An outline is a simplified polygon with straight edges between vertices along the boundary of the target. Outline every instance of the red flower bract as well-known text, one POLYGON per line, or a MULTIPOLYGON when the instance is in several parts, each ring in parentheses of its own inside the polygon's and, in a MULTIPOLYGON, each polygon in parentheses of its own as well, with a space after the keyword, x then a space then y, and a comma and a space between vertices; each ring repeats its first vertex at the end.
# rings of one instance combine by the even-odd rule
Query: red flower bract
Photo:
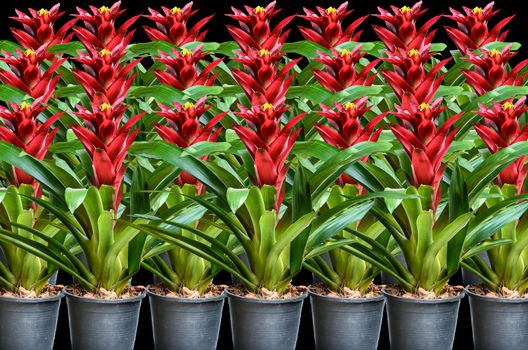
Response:
POLYGON ((507 35, 508 31, 501 32, 504 27, 511 21, 514 16, 507 17, 498 22, 490 31, 488 27, 488 22, 499 10, 493 11, 494 2, 489 2, 484 8, 478 7, 471 9, 467 7, 462 7, 464 14, 458 11, 450 8, 451 15, 446 15, 446 17, 456 22, 458 28, 447 26, 445 28, 449 36, 462 53, 466 54, 469 51, 473 51, 489 43, 497 41, 504 41, 507 35))
POLYGON ((143 16, 156 23, 156 28, 144 26, 145 31, 150 40, 159 40, 168 42, 178 46, 191 42, 203 40, 207 31, 199 32, 203 27, 213 16, 208 16, 200 20, 189 29, 187 28, 189 19, 199 10, 192 10, 193 2, 188 2, 183 8, 175 7, 170 9, 164 6, 161 7, 161 12, 148 8, 150 15, 143 16))
POLYGON ((244 12, 232 7, 233 14, 227 14, 227 16, 237 20, 240 28, 228 24, 227 28, 232 37, 239 45, 244 52, 250 49, 262 50, 261 49, 271 50, 277 45, 282 46, 286 40, 289 30, 283 31, 285 27, 295 16, 290 16, 282 20, 273 28, 270 27, 270 21, 281 9, 275 9, 276 2, 274 1, 265 7, 259 6, 252 8, 248 6, 244 7, 247 12, 244 12))
POLYGON ((218 59, 210 63, 202 70, 198 70, 198 62, 208 55, 200 49, 204 45, 199 45, 192 51, 185 49, 179 51, 175 49, 172 50, 173 56, 159 51, 160 57, 156 59, 159 62, 164 63, 166 67, 166 71, 155 70, 155 75, 162 84, 168 85, 179 90, 184 90, 189 87, 197 85, 202 85, 209 86, 213 85, 218 74, 213 74, 212 71, 222 60, 218 59))
POLYGON ((496 49, 488 50, 481 50, 482 56, 469 52, 466 60, 473 64, 474 70, 463 69, 463 73, 467 82, 475 91, 479 96, 500 86, 509 85, 519 86, 524 84, 527 73, 520 73, 528 64, 528 59, 523 60, 510 70, 505 66, 508 62, 516 53, 510 52, 511 44, 508 44, 500 51, 496 49))
MULTIPOLYGON (((0 117, 4 125, 0 125, 0 140, 20 148, 30 155, 40 160, 44 158, 55 136, 57 129, 50 131, 52 124, 60 118, 63 113, 58 113, 50 117, 43 123, 39 122, 36 118, 47 108, 42 106, 42 99, 37 99, 31 104, 24 102, 19 105, 10 102, 11 109, 0 106, 0 117)), ((9 180, 18 187, 21 184, 29 184, 33 185, 37 194, 38 184, 32 177, 21 170, 13 167, 13 178, 9 180)))
MULTIPOLYGON (((211 107, 205 106, 206 97, 202 97, 194 104, 190 102, 183 104, 173 102, 174 108, 170 108, 159 103, 161 110, 157 113, 164 117, 168 124, 168 126, 160 124, 155 124, 154 126, 157 132, 164 141, 174 144, 182 148, 188 147, 196 143, 206 141, 215 142, 222 128, 213 129, 227 113, 222 113, 212 118, 204 126, 200 122, 200 118, 211 107)), ((182 187, 186 183, 198 185, 200 193, 203 189, 203 185, 200 183, 187 172, 182 171, 175 182, 182 187)), ((206 160, 207 156, 200 158, 206 160)))
POLYGON ((119 45, 125 48, 128 44, 133 36, 134 30, 127 32, 131 26, 140 16, 132 17, 125 21, 117 30, 115 26, 115 19, 125 11, 120 9, 120 0, 110 7, 103 6, 99 8, 93 6, 89 6, 90 12, 77 8, 79 13, 74 16, 84 23, 84 27, 75 26, 73 29, 76 35, 87 49, 100 50, 106 49, 110 50, 119 45))
POLYGON ((314 70, 313 73, 320 84, 325 88, 333 92, 339 92, 351 86, 358 85, 370 86, 376 77, 376 73, 372 71, 380 61, 379 59, 374 60, 362 68, 358 67, 359 60, 367 54, 360 52, 362 45, 357 45, 354 49, 350 51, 345 49, 338 51, 332 49, 333 57, 319 52, 319 56, 316 60, 324 64, 325 70, 314 70))
POLYGON ((16 56, 3 51, 0 60, 6 63, 9 67, 11 71, 4 70, 0 70, 0 80, 6 84, 14 87, 24 92, 35 99, 40 98, 42 103, 46 103, 53 93, 60 78, 60 74, 54 75, 55 71, 64 63, 65 59, 58 60, 52 64, 43 73, 41 65, 46 57, 43 46, 37 51, 30 49, 23 51, 15 48, 16 56))
POLYGON ((255 175, 254 184, 260 187, 267 185, 275 186, 277 193, 277 198, 276 207, 279 208, 284 195, 283 184, 288 168, 285 162, 294 144, 301 129, 293 130, 295 126, 306 114, 297 115, 284 125, 281 125, 280 120, 283 114, 289 108, 281 104, 275 106, 269 103, 261 105, 253 104, 251 110, 239 104, 240 112, 235 114, 247 120, 249 128, 239 125, 232 127, 243 142, 254 161, 255 175))
POLYGON ((412 170, 412 175, 411 184, 416 187, 423 185, 431 186, 434 190, 435 195, 434 200, 434 208, 436 208, 441 197, 441 191, 440 184, 445 168, 442 164, 443 159, 456 134, 457 129, 450 131, 452 126, 460 116, 460 114, 455 115, 446 120, 443 125, 437 128, 435 121, 438 116, 445 108, 441 108, 442 99, 437 99, 431 104, 424 103, 418 104, 414 99, 405 95, 401 106, 396 105, 397 110, 394 114, 402 120, 402 126, 398 125, 391 125, 391 129, 401 144, 411 160, 412 170))
POLYGON ((343 21, 353 10, 347 10, 348 2, 343 2, 338 8, 330 7, 324 9, 320 7, 316 7, 317 13, 308 9, 304 8, 305 15, 298 16, 310 22, 311 28, 299 26, 301 33, 305 39, 316 43, 322 46, 330 49, 343 43, 351 41, 358 42, 362 31, 356 31, 359 26, 368 16, 361 17, 352 22, 345 30, 342 29, 343 21))
POLYGON ((79 105, 77 107, 78 112, 75 113, 78 117, 82 118, 85 126, 77 125, 72 127, 73 131, 85 148, 92 160, 93 173, 92 184, 98 187, 102 185, 109 185, 114 187, 116 195, 115 206, 116 210, 122 197, 121 185, 126 169, 124 162, 128 149, 134 140, 139 130, 140 129, 132 130, 133 125, 145 114, 143 113, 133 116, 124 123, 122 123, 123 115, 127 107, 114 108, 106 102, 99 105, 93 103, 91 111, 79 105))
MULTIPOLYGON (((527 141, 528 137, 528 124, 521 129, 519 122, 521 115, 528 110, 528 107, 525 105, 526 95, 513 104, 513 99, 506 100, 502 103, 494 103, 489 107, 479 104, 479 109, 476 113, 480 115, 484 118, 484 122, 475 124, 474 127, 480 137, 486 144, 490 152, 494 153, 515 143, 527 141)), ((527 174, 528 168, 525 163, 527 157, 523 156, 518 159, 501 171, 497 179, 498 185, 511 184, 516 186, 519 193, 524 192, 523 184, 527 174)))
POLYGON ((406 6, 399 8, 391 5, 392 13, 383 9, 378 7, 380 14, 375 14, 374 16, 384 21, 386 28, 375 25, 373 26, 374 30, 380 39, 390 51, 399 48, 408 51, 412 49, 420 50, 423 46, 431 43, 436 30, 429 31, 432 26, 436 23, 441 16, 436 16, 431 18, 418 29, 416 26, 416 22, 421 15, 428 10, 421 10, 422 0, 410 7, 406 6))
MULTIPOLYGON (((381 113, 363 126, 360 120, 371 107, 366 107, 367 97, 363 97, 352 102, 348 102, 344 104, 339 103, 335 103, 336 110, 325 105, 321 104, 322 111, 316 112, 327 119, 329 125, 315 123, 314 126, 325 141, 329 144, 340 149, 345 149, 353 146, 356 144, 367 141, 377 142, 382 129, 375 130, 376 127, 386 115, 381 113)), ((346 174, 342 174, 337 184, 343 185, 348 183, 353 184, 357 184, 351 177, 346 174)), ((365 161, 369 158, 367 156, 361 159, 365 161)))
MULTIPOLYGON (((55 23, 65 12, 59 12, 60 4, 56 4, 48 10, 43 8, 37 10, 29 8, 27 13, 15 9, 17 16, 9 17, 23 25, 23 29, 12 28, 10 29, 17 42, 23 47, 37 51, 41 49, 45 50, 51 46, 57 44, 66 43, 70 41, 72 36, 68 31, 76 21, 76 19, 71 20, 66 23, 55 32, 55 23)), ((45 57, 50 60, 54 58, 53 54, 48 52, 45 57)))

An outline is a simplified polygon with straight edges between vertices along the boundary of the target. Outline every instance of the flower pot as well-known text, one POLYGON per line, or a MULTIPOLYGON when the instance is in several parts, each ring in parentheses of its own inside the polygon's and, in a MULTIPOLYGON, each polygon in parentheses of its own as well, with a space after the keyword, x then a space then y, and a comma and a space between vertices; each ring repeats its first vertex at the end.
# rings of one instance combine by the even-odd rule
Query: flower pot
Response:
POLYGON ((466 288, 469 299, 474 347, 474 349, 528 349, 528 334, 526 331, 528 328, 528 298, 508 298, 490 297, 477 294, 466 288))
POLYGON ((377 297, 367 298, 341 298, 326 296, 309 291, 316 349, 320 350, 345 349, 370 350, 377 349, 383 316, 384 302, 383 294, 377 297))
POLYGON ((229 305, 233 344, 234 349, 241 350, 251 349, 252 350, 266 350, 270 349, 279 350, 290 350, 295 349, 299 327, 303 300, 307 297, 308 292, 296 297, 287 299, 261 299, 237 296, 227 291, 229 305))
POLYGON ((73 350, 104 350, 108 349, 117 350, 133 350, 138 322, 141 303, 146 294, 145 292, 137 296, 124 299, 102 299, 82 297, 74 295, 65 290, 68 312, 71 344, 73 350))
POLYGON ((225 293, 211 298, 179 298, 160 295, 153 292, 147 288, 147 292, 149 296, 154 342, 155 349, 160 350, 178 349, 185 350, 187 349, 206 350, 216 349, 219 333, 224 300, 226 296, 225 293))
POLYGON ((4 350, 35 349, 52 349, 54 342, 60 304, 63 294, 62 292, 57 295, 44 298, 22 298, 0 297, 0 349, 4 350))
POLYGON ((444 299, 427 299, 409 298, 396 296, 388 292, 384 288, 382 291, 386 298, 389 334, 389 338, 392 350, 412 350, 414 349, 443 350, 452 348, 456 329, 460 301, 464 296, 464 292, 452 297, 444 299))
MULTIPOLYGON (((476 276, 476 275, 469 271, 463 268, 461 268, 462 280, 464 285, 480 284, 482 282, 479 277, 476 276)), ((478 254, 479 257, 483 259, 488 266, 489 266, 490 263, 489 258, 486 252, 482 252, 478 254)))

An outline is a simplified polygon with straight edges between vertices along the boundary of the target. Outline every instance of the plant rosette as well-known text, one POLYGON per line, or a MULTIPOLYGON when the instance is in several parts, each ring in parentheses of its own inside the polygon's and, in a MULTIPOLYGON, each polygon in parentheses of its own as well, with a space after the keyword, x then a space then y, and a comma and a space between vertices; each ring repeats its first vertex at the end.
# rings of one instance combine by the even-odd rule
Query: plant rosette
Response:
MULTIPOLYGON (((487 243, 490 247, 486 252, 487 262, 479 254, 465 259, 462 264, 466 269, 474 274, 482 281, 482 285, 470 285, 466 288, 470 306, 474 342, 477 348, 499 348, 505 346, 511 346, 515 348, 522 348, 528 339, 521 330, 528 326, 528 300, 527 295, 528 275, 524 266, 528 256, 528 217, 526 213, 528 207, 520 208, 520 218, 504 226, 495 232, 487 243)), ((489 190, 489 197, 485 201, 485 206, 489 208, 507 201, 518 198, 518 190, 515 185, 505 184, 501 187, 493 184, 489 190)))
POLYGON ((159 194, 163 199, 163 205, 158 211, 158 217, 150 217, 150 223, 142 226, 157 231, 156 237, 162 244, 147 244, 142 266, 153 274, 161 283, 147 288, 151 313, 154 341, 156 349, 170 349, 177 348, 204 349, 215 348, 217 344, 225 295, 221 286, 213 286, 212 281, 214 276, 222 270, 219 266, 188 251, 180 246, 167 242, 165 238, 176 234, 189 240, 195 240, 203 244, 208 244, 207 240, 203 239, 191 231, 169 224, 175 222, 187 225, 208 235, 212 238, 225 239, 218 236, 224 231, 215 224, 213 215, 207 215, 207 210, 188 198, 198 195, 199 189, 196 184, 185 184, 182 186, 174 185, 159 194))
MULTIPOLYGON (((56 272, 56 268, 52 265, 6 240, 0 240, 0 348, 33 348, 52 349, 59 315, 59 308, 62 297, 62 286, 53 286, 47 283, 56 272), (33 317, 38 311, 39 317, 33 317)), ((59 229, 46 222, 44 210, 34 205, 31 201, 22 195, 32 196, 34 192, 34 186, 27 184, 22 184, 17 187, 13 185, 0 189, 0 232, 14 239, 21 238, 30 241, 46 242, 38 236, 42 234, 51 237, 61 236, 59 229)))

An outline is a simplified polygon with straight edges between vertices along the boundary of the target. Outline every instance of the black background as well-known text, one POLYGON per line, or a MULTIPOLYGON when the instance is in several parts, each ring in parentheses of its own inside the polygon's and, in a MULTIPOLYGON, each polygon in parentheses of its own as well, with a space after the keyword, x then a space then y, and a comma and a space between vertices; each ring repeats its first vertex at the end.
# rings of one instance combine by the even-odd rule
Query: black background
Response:
MULTIPOLYGON (((233 21, 225 17, 224 13, 231 13, 231 5, 241 9, 243 5, 255 6, 260 5, 264 6, 268 3, 251 0, 221 1, 195 0, 194 7, 202 10, 196 15, 197 19, 210 14, 217 13, 205 27, 209 30, 205 41, 220 41, 231 40, 224 26, 233 21)), ((44 0, 36 1, 20 0, 15 2, 1 1, 2 15, 0 19, 0 39, 13 39, 9 31, 10 26, 17 25, 7 16, 13 16, 15 8, 23 10, 28 7, 38 8, 51 8, 56 1, 44 0)), ((460 311, 455 342, 455 349, 465 349, 472 348, 472 341, 468 302, 463 299, 460 311)), ((153 349, 150 318, 147 299, 145 299, 142 307, 135 349, 153 349)), ((450 6, 460 10, 460 6, 464 5, 471 8, 475 6, 484 7, 488 2, 475 0, 459 1, 426 1, 422 7, 430 9, 423 18, 439 14, 448 13, 450 6)), ((171 8, 175 6, 182 7, 187 2, 151 0, 145 2, 128 0, 124 0, 121 7, 129 9, 123 17, 147 13, 147 7, 158 9, 162 5, 171 8)), ((303 6, 313 9, 316 5, 325 8, 329 6, 337 7, 342 2, 321 0, 313 1, 293 1, 279 0, 277 7, 284 8, 277 18, 292 14, 301 14, 303 6)), ((396 0, 392 1, 363 1, 349 1, 349 8, 354 8, 355 12, 351 15, 353 19, 366 14, 377 13, 376 6, 387 8, 391 4, 401 7, 405 5, 412 6, 412 2, 396 0)), ((314 342, 308 298, 304 306, 297 349, 314 349, 314 342)), ((66 305, 65 300, 62 305, 55 345, 55 349, 70 349, 66 305)), ((516 41, 525 44, 526 23, 523 23, 522 13, 518 13, 508 27, 510 31, 506 41, 516 41)), ((223 317, 218 349, 232 349, 231 338, 227 302, 223 317)), ((112 2, 96 0, 84 1, 62 0, 61 9, 73 14, 77 5, 85 9, 90 4, 98 7, 103 5, 110 6, 112 2)), ((519 1, 495 1, 496 8, 502 9, 497 18, 517 14, 519 1)), ((448 44, 449 49, 454 49, 442 26, 451 23, 446 19, 442 19, 434 26, 438 29, 434 42, 443 42, 448 44)), ((381 22, 371 16, 361 27, 365 29, 361 41, 377 40, 371 28, 371 24, 381 22)), ((295 26, 301 24, 306 25, 303 20, 297 18, 287 27, 292 28, 288 41, 294 41, 303 39, 295 26)), ((134 42, 147 41, 140 25, 151 24, 148 20, 141 18, 135 26, 136 30, 134 42)), ((133 284, 147 285, 153 281, 149 273, 142 271, 133 279, 133 284)), ((378 349, 390 349, 385 319, 378 349)), ((304 272, 293 281, 297 284, 310 284, 311 274, 304 272)), ((60 272, 58 283, 70 284, 72 279, 60 272)), ((216 277, 216 283, 229 283, 229 277, 225 274, 216 277)), ((521 47, 516 60, 526 58, 527 47, 521 47)), ((452 280, 450 284, 460 284, 461 280, 458 273, 452 280)), ((59 21, 64 23, 66 15, 59 21)))

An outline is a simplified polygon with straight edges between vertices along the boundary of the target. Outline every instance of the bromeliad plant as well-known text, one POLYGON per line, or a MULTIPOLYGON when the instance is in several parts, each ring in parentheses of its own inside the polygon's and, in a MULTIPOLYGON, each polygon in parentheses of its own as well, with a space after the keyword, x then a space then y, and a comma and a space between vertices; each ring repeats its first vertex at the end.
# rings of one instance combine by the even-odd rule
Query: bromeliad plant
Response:
MULTIPOLYGON (((519 208, 518 220, 514 221, 494 232, 489 243, 491 248, 486 252, 489 258, 489 265, 480 256, 476 255, 465 259, 462 266, 476 274, 489 289, 499 294, 517 293, 521 296, 525 294, 528 287, 528 274, 525 267, 528 251, 527 207, 519 208)), ((475 125, 475 129, 487 146, 491 153, 495 153, 509 146, 526 142, 528 135, 526 128, 521 125, 520 118, 528 109, 525 104, 526 96, 516 101, 510 99, 501 104, 495 102, 490 108, 482 105, 477 113, 484 118, 482 122, 475 125)), ((525 181, 528 168, 525 164, 527 157, 523 155, 505 168, 499 173, 493 185, 489 189, 489 197, 485 201, 484 206, 488 208, 516 199, 518 194, 525 194, 525 181)))

